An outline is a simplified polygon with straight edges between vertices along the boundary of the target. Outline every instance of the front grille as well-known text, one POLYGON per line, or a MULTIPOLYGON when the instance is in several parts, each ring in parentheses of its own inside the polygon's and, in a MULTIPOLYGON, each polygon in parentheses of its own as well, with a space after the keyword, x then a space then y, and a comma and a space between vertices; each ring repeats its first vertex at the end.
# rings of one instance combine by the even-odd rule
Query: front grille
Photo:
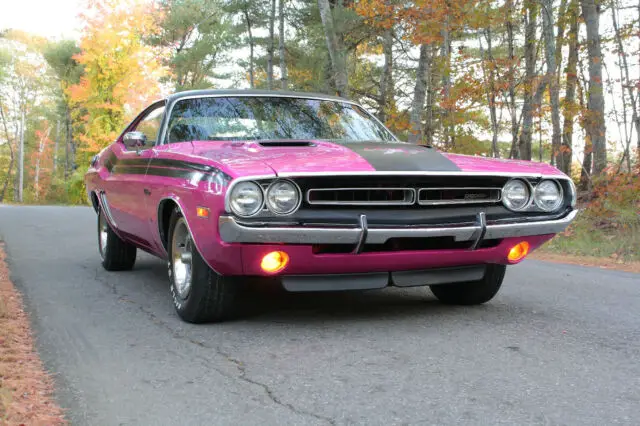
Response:
POLYGON ((383 185, 376 187, 307 187, 305 200, 308 206, 432 206, 453 207, 463 205, 497 205, 501 200, 501 187, 493 186, 482 187, 478 186, 451 186, 443 187, 437 186, 431 187, 417 186, 411 187, 395 187, 383 185))
POLYGON ((412 188, 381 188, 330 188, 312 189, 308 190, 306 200, 309 205, 354 205, 365 206, 369 205, 373 206, 378 205, 411 205, 415 203, 416 199, 416 191, 412 188))
POLYGON ((496 203, 501 201, 501 188, 462 187, 462 188, 449 187, 447 188, 421 188, 418 192, 418 204, 423 205, 455 205, 466 204, 489 203, 496 203))

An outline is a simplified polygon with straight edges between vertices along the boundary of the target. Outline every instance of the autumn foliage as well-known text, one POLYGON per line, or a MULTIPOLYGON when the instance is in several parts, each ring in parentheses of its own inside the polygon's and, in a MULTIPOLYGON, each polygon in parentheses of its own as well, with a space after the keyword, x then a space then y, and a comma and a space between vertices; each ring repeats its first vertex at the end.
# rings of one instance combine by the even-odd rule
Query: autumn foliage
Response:
POLYGON ((162 53, 144 42, 144 38, 158 32, 154 17, 157 12, 152 1, 122 0, 91 0, 89 7, 81 16, 85 23, 84 31, 80 43, 81 53, 74 58, 84 66, 85 72, 79 83, 70 87, 69 92, 75 116, 79 124, 80 149, 89 153, 95 153, 115 139, 125 123, 126 119, 133 117, 142 107, 160 96, 159 80, 167 73, 160 61, 162 53))

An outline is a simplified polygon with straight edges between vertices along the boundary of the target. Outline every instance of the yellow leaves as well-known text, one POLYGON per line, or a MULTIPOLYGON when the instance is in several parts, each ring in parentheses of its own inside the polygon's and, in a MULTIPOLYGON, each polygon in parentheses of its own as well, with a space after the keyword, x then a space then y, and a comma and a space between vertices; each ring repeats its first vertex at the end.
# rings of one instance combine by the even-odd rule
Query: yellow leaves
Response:
POLYGON ((160 97, 160 79, 168 72, 161 64, 163 52, 144 43, 144 38, 158 31, 154 14, 159 11, 151 0, 90 0, 88 9, 82 14, 85 24, 80 45, 82 52, 74 58, 85 67, 85 74, 79 83, 68 88, 72 106, 79 109, 85 109, 87 113, 77 118, 83 131, 80 137, 84 151, 97 152, 113 140, 124 125, 128 115, 135 114, 153 100, 160 97))

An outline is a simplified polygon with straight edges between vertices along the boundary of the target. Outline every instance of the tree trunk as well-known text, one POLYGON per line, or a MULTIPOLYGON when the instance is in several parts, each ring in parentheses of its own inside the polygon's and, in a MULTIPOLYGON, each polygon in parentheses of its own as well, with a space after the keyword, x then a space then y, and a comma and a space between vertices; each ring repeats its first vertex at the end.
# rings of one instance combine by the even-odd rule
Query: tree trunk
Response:
POLYGON ((268 90, 273 90, 273 69, 275 42, 275 35, 274 31, 276 8, 276 0, 271 0, 271 12, 269 18, 269 37, 267 49, 267 86, 268 90))
POLYGON ((492 54, 492 35, 490 27, 484 31, 487 44, 487 49, 485 53, 482 41, 482 36, 479 31, 478 37, 480 52, 484 83, 485 89, 485 93, 490 114, 491 127, 492 131, 492 142, 491 149, 493 158, 499 158, 498 139, 499 128, 498 124, 496 106, 495 71, 495 65, 492 54))
POLYGON ((509 62, 508 69, 508 100, 511 119, 511 149, 509 157, 512 158, 517 158, 517 145, 519 125, 518 122, 516 102, 516 88, 515 67, 516 63, 514 43, 514 28, 513 17, 514 9, 513 0, 508 0, 508 15, 506 23, 509 62))
MULTIPOLYGON (((560 151, 561 139, 559 95, 556 60, 556 46, 554 36, 553 0, 542 0, 542 6, 543 28, 543 36, 545 48, 545 55, 547 68, 546 79, 549 89, 549 94, 551 107, 552 129, 552 136, 551 165, 556 164, 556 158, 560 151)), ((562 28, 559 24, 559 32, 561 27, 562 28)))
MULTIPOLYGON (((635 127, 638 147, 640 150, 640 116, 638 112, 637 98, 634 92, 634 82, 630 79, 628 62, 618 23, 618 19, 615 4, 611 7, 612 19, 618 51, 618 55, 621 60, 621 74, 623 74, 623 78, 621 82, 623 89, 626 87, 630 101, 630 105, 632 113, 632 121, 635 127)), ((624 155, 630 162, 630 142, 631 138, 630 137, 626 144, 624 155)), ((623 105, 626 106, 626 102, 623 98, 623 105)))
POLYGON ((58 155, 59 144, 60 134, 60 119, 57 120, 56 129, 55 140, 53 158, 53 169, 52 173, 55 177, 56 169, 57 171, 58 155))
POLYGON ((427 75, 426 71, 428 58, 427 49, 427 44, 422 44, 420 47, 420 52, 418 65, 416 73, 416 81, 410 115, 410 130, 408 138, 408 142, 416 144, 422 140, 422 132, 423 128, 422 123, 423 108, 425 103, 427 79, 427 75))
POLYGON ((587 136, 593 147, 593 175, 600 175, 607 165, 606 144, 606 129, 604 115, 604 97, 602 75, 602 60, 601 43, 599 31, 599 12, 595 0, 581 0, 582 11, 586 27, 589 64, 588 114, 587 127, 586 125, 587 136))
POLYGON ((337 34, 330 5, 329 0, 318 0, 318 4, 321 18, 323 25, 328 49, 331 61, 335 87, 339 95, 345 97, 349 97, 348 78, 346 63, 346 53, 342 43, 341 37, 337 34))
POLYGON ((40 200, 39 199, 40 191, 40 175, 41 167, 40 167, 42 155, 46 146, 47 139, 49 138, 50 128, 47 128, 46 133, 40 138, 36 160, 35 168, 34 183, 34 196, 36 201, 40 200))
MULTIPOLYGON (((589 138, 585 138, 585 142, 582 165, 579 185, 581 190, 587 190, 590 186, 591 180, 592 158, 592 146, 589 138)), ((578 57, 579 75, 580 77, 577 81, 577 91, 580 109, 583 113, 580 122, 584 132, 586 133, 587 120, 584 113, 586 111, 584 87, 586 84, 586 77, 584 76, 583 65, 579 55, 578 57)))
POLYGON ((24 147, 25 125, 25 112, 24 110, 25 106, 22 106, 21 110, 20 129, 19 151, 18 162, 19 169, 18 188, 18 192, 17 201, 21 203, 23 202, 24 180, 24 147))
POLYGON ((427 59, 425 68, 427 88, 426 97, 426 101, 424 121, 424 128, 423 132, 426 145, 433 147, 435 130, 434 120, 435 90, 436 73, 433 66, 435 54, 435 50, 432 44, 427 47, 427 59))
POLYGON ((443 39, 441 51, 442 81, 442 90, 443 96, 442 100, 444 104, 443 113, 441 119, 444 125, 443 129, 445 146, 449 148, 453 148, 453 134, 450 117, 451 113, 450 99, 451 93, 451 35, 449 25, 450 16, 448 13, 445 18, 443 29, 441 33, 443 39))
POLYGON ((285 53, 285 27, 284 0, 279 0, 279 55, 281 78, 281 84, 282 90, 287 90, 288 86, 287 79, 287 71, 285 53))
POLYGON ((394 92, 392 70, 393 72, 393 30, 390 28, 385 31, 383 37, 383 44, 384 62, 382 75, 380 83, 380 93, 379 118, 382 122, 386 122, 388 110, 393 102, 394 92))
POLYGON ((2 105, 0 105, 0 118, 2 121, 4 132, 8 147, 9 147, 10 159, 8 168, 4 183, 0 192, 0 202, 2 202, 5 198, 8 185, 11 179, 11 173, 12 173, 15 161, 15 156, 11 139, 7 126, 6 119, 4 115, 4 111, 2 105))
POLYGON ((565 96, 563 114, 564 121, 563 125, 562 144, 558 158, 558 168, 566 174, 570 174, 571 170, 572 156, 572 143, 574 120, 576 112, 575 101, 575 97, 577 78, 578 44, 578 9, 577 0, 571 0, 568 11, 568 18, 570 21, 570 27, 567 35, 569 51, 568 61, 566 71, 566 79, 565 96))
POLYGON ((246 6, 243 10, 246 22, 248 35, 249 39, 250 55, 249 60, 249 67, 250 87, 255 89, 254 61, 254 41, 252 31, 252 25, 251 20, 249 16, 248 9, 246 6))
POLYGON ((535 0, 525 0, 526 15, 525 34, 525 48, 524 52, 525 60, 525 76, 522 113, 522 129, 519 138, 518 147, 518 151, 514 157, 526 160, 531 160, 532 129, 533 125, 533 112, 534 82, 536 75, 535 69, 536 63, 536 26, 538 11, 538 6, 535 0))

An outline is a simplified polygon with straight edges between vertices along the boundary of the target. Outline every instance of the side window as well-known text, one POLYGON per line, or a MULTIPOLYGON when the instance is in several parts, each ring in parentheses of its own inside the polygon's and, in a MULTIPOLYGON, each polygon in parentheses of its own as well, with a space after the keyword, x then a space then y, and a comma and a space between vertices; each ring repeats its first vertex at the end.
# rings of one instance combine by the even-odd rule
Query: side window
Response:
POLYGON ((151 146, 155 144, 159 136, 161 123, 164 115, 165 110, 165 106, 163 105, 149 112, 137 125, 133 130, 141 132, 145 134, 147 140, 146 142, 146 146, 151 146))

